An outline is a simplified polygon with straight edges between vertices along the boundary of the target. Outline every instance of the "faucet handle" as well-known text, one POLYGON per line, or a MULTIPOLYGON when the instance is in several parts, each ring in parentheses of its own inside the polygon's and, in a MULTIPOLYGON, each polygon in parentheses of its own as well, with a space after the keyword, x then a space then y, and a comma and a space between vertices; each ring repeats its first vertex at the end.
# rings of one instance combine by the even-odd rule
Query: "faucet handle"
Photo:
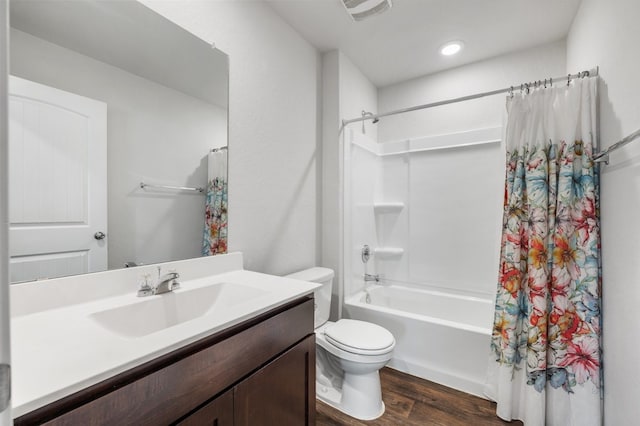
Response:
POLYGON ((140 282, 138 291, 137 295, 138 297, 142 297, 152 295, 154 294, 154 288, 149 284, 151 276, 150 274, 144 274, 141 281, 140 282))
POLYGON ((174 270, 169 270, 168 274, 172 275, 172 279, 171 288, 173 290, 178 289, 180 288, 180 284, 177 280, 180 276, 177 270, 173 269, 174 270))

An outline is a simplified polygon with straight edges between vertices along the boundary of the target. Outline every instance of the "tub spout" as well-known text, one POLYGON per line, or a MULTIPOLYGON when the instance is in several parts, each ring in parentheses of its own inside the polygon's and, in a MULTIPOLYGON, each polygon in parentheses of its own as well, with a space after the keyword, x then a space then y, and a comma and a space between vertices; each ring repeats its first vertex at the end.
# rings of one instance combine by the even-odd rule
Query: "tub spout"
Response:
POLYGON ((364 281, 366 282, 373 281, 377 283, 380 281, 380 277, 379 274, 366 274, 365 272, 364 277, 364 281))

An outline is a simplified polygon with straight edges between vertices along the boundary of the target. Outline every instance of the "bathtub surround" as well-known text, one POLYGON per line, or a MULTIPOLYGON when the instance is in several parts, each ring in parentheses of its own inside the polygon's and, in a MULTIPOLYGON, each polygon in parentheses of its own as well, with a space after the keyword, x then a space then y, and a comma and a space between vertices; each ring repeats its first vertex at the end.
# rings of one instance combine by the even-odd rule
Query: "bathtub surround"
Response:
POLYGON ((497 402, 497 415, 506 420, 519 419, 530 426, 599 426, 602 421, 601 398, 601 312, 599 194, 599 172, 593 161, 593 154, 597 147, 596 110, 598 77, 574 80, 570 86, 535 90, 530 94, 516 94, 507 104, 509 117, 506 128, 507 170, 499 276, 486 396, 497 402))
POLYGON ((497 260, 494 249, 499 240, 493 236, 499 235, 500 193, 503 166, 501 162, 501 129, 496 127, 472 131, 427 137, 419 137, 377 144, 353 129, 346 129, 346 135, 353 135, 345 156, 348 160, 345 168, 352 215, 346 219, 350 252, 350 284, 347 296, 361 290, 363 273, 382 274, 384 282, 468 294, 483 297, 493 297, 495 286, 495 268, 489 266, 497 260), (374 255, 365 266, 360 259, 360 250, 363 244, 370 244, 374 255), (467 268, 457 268, 461 257, 466 259, 467 268), (494 226, 477 227, 477 223, 491 224, 494 226), (439 244, 423 244, 426 240, 439 244))
POLYGON ((204 256, 227 253, 228 209, 227 159, 228 149, 211 151, 208 155, 208 179, 205 206, 205 221, 202 253, 204 256))
POLYGON ((502 170, 501 129, 497 127, 449 134, 376 143, 360 133, 358 125, 345 129, 350 142, 345 149, 345 271, 350 271, 345 281, 346 297, 344 311, 346 317, 373 322, 390 330, 397 339, 397 347, 390 365, 402 371, 480 396, 485 381, 486 360, 474 356, 489 347, 495 283, 494 253, 498 243, 500 207, 502 170), (374 256, 364 265, 361 255, 362 244, 368 244, 374 256), (381 283, 363 282, 365 273, 381 275, 381 283), (449 315, 455 312, 469 313, 467 321, 449 315), (460 258, 465 258, 465 267, 460 267, 460 258))

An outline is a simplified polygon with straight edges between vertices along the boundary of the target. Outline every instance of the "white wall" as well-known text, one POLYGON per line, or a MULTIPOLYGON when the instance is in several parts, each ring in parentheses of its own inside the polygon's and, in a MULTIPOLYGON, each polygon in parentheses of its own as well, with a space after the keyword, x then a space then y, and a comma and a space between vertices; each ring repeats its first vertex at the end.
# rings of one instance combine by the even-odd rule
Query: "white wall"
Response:
MULTIPOLYGON (((342 119, 346 120, 361 117, 362 110, 376 114, 378 110, 378 90, 356 66, 349 58, 340 52, 340 60, 339 64, 340 76, 340 114, 342 119)), ((378 137, 378 125, 368 120, 364 122, 364 132, 370 140, 377 141, 378 137)), ((363 130, 363 123, 356 123, 348 126, 355 132, 360 134, 363 130)))
MULTIPOLYGON (((350 242, 350 223, 344 224, 342 214, 343 190, 350 187, 350 179, 349 170, 343 170, 342 158, 345 141, 350 142, 352 133, 362 133, 362 124, 353 124, 340 132, 342 120, 360 117, 363 110, 375 113, 377 109, 377 89, 357 67, 340 51, 335 50, 323 54, 323 143, 322 182, 322 248, 321 265, 335 270, 337 275, 334 284, 334 296, 332 300, 332 319, 339 316, 340 297, 345 276, 350 277, 350 264, 342 265, 341 258, 345 248, 342 244, 342 235, 346 236, 349 253, 352 249, 350 242), (341 175, 345 180, 344 184, 340 182, 341 175), (341 230, 346 226, 345 233, 341 230)), ((373 140, 377 138, 377 126, 369 122, 364 124, 367 137, 373 140)), ((344 206, 348 210, 351 206, 344 206)), ((362 277, 362 270, 358 275, 362 277)))
POLYGON ((197 257, 201 255, 202 236, 204 220, 204 198, 203 194, 170 192, 160 193, 141 190, 138 186, 141 181, 159 184, 196 187, 206 185, 207 177, 206 157, 211 148, 226 145, 227 115, 225 110, 101 62, 17 30, 11 30, 11 71, 14 75, 107 103, 107 124, 108 223, 109 269, 120 268, 128 261, 150 263, 197 257))
MULTIPOLYGON (((603 280, 603 333, 605 425, 637 424, 640 411, 638 404, 640 400, 640 377, 636 367, 640 361, 640 321, 637 316, 640 303, 640 223, 637 218, 640 207, 640 144, 637 142, 612 154, 610 165, 603 166, 601 176, 601 213, 603 280)), ((640 127, 640 82, 637 71, 640 64, 640 57, 638 53, 640 4, 637 0, 583 0, 568 37, 567 46, 567 67, 571 70, 599 66, 601 79, 600 88, 600 145, 605 148, 640 127)))
MULTIPOLYGON (((524 82, 559 76, 565 74, 565 41, 560 41, 555 43, 486 60, 389 86, 380 89, 378 95, 378 108, 380 113, 402 108, 499 89, 524 82)), ((380 120, 378 134, 378 142, 384 142, 414 137, 452 133, 467 130, 501 126, 505 103, 505 95, 498 95, 480 99, 387 117, 380 120)))
POLYGON ((340 194, 343 192, 340 183, 340 148, 341 143, 339 138, 340 114, 340 61, 341 55, 339 51, 334 50, 326 53, 322 56, 322 145, 321 178, 322 210, 319 220, 321 236, 321 244, 320 265, 334 270, 335 274, 332 291, 331 319, 338 319, 341 313, 342 275, 341 261, 342 251, 340 245, 342 230, 340 194))
POLYGON ((184 0, 178 1, 146 0, 142 2, 206 41, 213 43, 230 57, 229 144, 229 249, 243 251, 247 269, 276 274, 282 274, 309 267, 319 262, 320 245, 317 224, 320 209, 317 168, 320 124, 320 62, 318 52, 263 2, 184 0))

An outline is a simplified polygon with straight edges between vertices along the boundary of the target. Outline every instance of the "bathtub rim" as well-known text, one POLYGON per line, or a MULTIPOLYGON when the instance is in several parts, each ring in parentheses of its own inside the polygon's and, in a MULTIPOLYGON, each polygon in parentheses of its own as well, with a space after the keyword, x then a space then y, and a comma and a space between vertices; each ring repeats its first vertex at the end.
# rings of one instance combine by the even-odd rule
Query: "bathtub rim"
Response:
MULTIPOLYGON (((345 298, 345 304, 362 308, 375 310, 389 314, 397 315, 419 321, 424 321, 467 331, 492 336, 492 327, 482 327, 430 316, 422 314, 418 314, 384 306, 363 302, 369 289, 361 289, 361 290, 345 298)), ((481 301, 486 302, 486 299, 479 298, 474 296, 463 296, 449 294, 444 292, 431 290, 427 289, 423 290, 395 285, 381 287, 383 289, 389 287, 406 289, 415 292, 419 292, 442 295, 453 298, 462 299, 469 301, 481 301)))

